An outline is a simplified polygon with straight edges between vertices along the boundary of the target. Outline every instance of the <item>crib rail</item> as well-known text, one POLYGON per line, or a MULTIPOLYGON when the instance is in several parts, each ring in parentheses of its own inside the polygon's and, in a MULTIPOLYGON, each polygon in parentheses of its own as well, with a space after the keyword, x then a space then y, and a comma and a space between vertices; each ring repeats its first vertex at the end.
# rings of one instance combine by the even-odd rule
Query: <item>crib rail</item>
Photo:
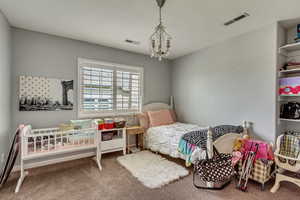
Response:
POLYGON ((22 138, 22 147, 23 145, 22 152, 24 159, 39 156, 61 152, 65 152, 90 148, 94 148, 96 145, 96 141, 97 131, 96 127, 94 128, 90 128, 75 130, 71 130, 63 131, 58 128, 38 129, 34 129, 25 133, 22 138))

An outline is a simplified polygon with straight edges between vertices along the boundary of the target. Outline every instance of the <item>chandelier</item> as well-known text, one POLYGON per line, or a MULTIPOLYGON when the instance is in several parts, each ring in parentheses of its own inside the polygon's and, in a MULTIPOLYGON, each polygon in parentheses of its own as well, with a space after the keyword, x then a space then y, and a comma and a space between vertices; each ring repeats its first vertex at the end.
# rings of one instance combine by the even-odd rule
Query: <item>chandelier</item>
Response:
POLYGON ((170 52, 171 40, 172 39, 170 35, 166 32, 165 28, 162 23, 161 10, 164 5, 166 1, 167 0, 156 0, 159 8, 159 24, 156 26, 155 31, 151 36, 150 39, 151 57, 155 57, 159 59, 159 61, 163 60, 161 59, 168 56, 170 52))

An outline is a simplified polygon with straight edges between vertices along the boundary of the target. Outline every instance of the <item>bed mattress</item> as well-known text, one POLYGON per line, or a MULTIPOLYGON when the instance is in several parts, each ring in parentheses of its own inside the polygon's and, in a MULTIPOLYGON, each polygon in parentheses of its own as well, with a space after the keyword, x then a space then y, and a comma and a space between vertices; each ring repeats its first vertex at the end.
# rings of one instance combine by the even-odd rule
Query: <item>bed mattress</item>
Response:
POLYGON ((169 125, 160 126, 156 127, 152 127, 148 129, 145 138, 145 144, 147 148, 153 151, 163 153, 161 154, 166 154, 172 157, 185 159, 185 156, 179 152, 178 151, 178 146, 180 139, 184 134, 195 130, 203 129, 205 128, 198 125, 181 123, 177 122, 176 123, 169 125))

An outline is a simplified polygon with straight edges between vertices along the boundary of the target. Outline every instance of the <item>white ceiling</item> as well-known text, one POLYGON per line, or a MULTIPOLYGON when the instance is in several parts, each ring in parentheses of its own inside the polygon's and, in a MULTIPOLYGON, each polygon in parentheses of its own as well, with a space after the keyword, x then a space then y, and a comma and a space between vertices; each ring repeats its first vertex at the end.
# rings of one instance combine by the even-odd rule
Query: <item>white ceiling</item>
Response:
MULTIPOLYGON (((158 10, 155 0, 0 0, 0 8, 13 26, 80 40, 140 53, 147 54, 149 49, 148 45, 149 37, 153 31, 158 19, 158 10), (130 39, 140 41, 140 45, 136 46, 125 43, 124 39, 130 39)), ((173 36, 171 58, 175 58, 195 51, 244 33, 275 22, 275 21, 289 18, 300 17, 300 0, 167 0, 163 12, 163 19, 168 31, 173 36), (228 27, 223 26, 224 22, 247 11, 251 16, 228 27)))

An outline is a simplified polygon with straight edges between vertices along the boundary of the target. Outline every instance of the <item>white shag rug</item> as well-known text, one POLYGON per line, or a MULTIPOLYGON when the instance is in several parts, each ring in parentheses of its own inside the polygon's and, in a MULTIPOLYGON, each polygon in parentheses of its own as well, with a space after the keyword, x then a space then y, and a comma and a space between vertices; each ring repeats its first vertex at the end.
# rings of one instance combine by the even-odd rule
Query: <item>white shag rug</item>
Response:
POLYGON ((180 178, 188 175, 189 174, 188 170, 181 166, 173 162, 169 161, 161 156, 150 152, 151 151, 141 151, 141 152, 130 154, 123 156, 117 158, 118 162, 124 167, 131 172, 131 174, 135 177, 147 187, 152 188, 158 188, 180 178))

